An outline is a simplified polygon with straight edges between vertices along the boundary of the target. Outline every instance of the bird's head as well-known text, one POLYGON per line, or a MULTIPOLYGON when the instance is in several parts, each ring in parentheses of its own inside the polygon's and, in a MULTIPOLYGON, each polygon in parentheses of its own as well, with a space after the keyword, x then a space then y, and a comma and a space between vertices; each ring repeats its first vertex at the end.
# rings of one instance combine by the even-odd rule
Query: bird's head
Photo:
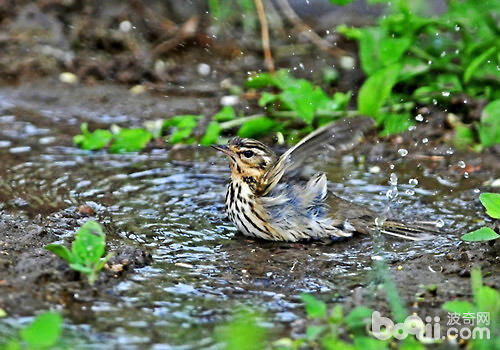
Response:
POLYGON ((229 159, 233 179, 240 180, 257 185, 267 169, 275 163, 277 159, 276 154, 266 145, 256 140, 247 138, 234 137, 230 139, 226 145, 212 145, 213 148, 224 153, 229 159))

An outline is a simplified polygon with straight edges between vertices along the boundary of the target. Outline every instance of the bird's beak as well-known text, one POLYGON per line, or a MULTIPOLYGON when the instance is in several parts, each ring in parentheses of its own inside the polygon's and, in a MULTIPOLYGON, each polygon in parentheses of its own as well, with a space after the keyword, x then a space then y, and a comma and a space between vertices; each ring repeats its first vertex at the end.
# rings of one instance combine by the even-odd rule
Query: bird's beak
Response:
POLYGON ((230 148, 225 145, 211 145, 211 147, 221 152, 222 152, 228 156, 230 156, 234 155, 234 153, 230 148))

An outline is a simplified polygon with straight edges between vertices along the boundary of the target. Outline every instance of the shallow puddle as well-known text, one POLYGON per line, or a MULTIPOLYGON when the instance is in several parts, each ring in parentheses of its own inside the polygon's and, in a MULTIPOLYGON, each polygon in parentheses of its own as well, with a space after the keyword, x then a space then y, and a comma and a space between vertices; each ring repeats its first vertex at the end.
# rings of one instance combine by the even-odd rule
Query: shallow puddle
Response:
MULTIPOLYGON (((124 239, 151 252, 154 264, 136 270, 107 292, 119 297, 119 303, 94 301, 78 315, 71 313, 64 316, 76 326, 68 326, 68 334, 82 333, 87 339, 85 349, 121 346, 125 348, 181 349, 207 347, 214 344, 213 327, 225 321, 238 305, 251 305, 269 318, 268 326, 275 335, 288 333, 296 320, 305 317, 298 296, 302 292, 321 293, 328 302, 341 301, 357 287, 366 285, 370 279, 372 244, 370 237, 356 237, 348 241, 326 245, 309 243, 301 244, 274 243, 249 240, 238 234, 224 213, 224 196, 229 173, 226 160, 208 149, 170 151, 159 149, 142 154, 111 155, 105 152, 85 152, 71 146, 71 136, 77 133, 82 117, 69 118, 62 123, 50 113, 20 108, 5 100, 0 115, 0 178, 2 182, 0 197, 6 209, 21 216, 31 216, 40 213, 53 219, 69 208, 74 211, 79 204, 90 204, 102 224, 111 224, 124 239)), ((370 164, 359 163, 359 154, 348 155, 328 158, 307 169, 306 173, 327 172, 333 192, 340 196, 381 211, 388 205, 389 175, 393 172, 397 175, 399 195, 391 204, 391 213, 409 220, 418 219, 442 221, 444 234, 434 240, 414 243, 388 238, 385 243, 388 260, 402 263, 424 254, 440 256, 457 243, 459 235, 476 224, 477 208, 473 202, 484 178, 443 177, 441 170, 458 160, 451 157, 438 161, 414 159, 410 155, 396 158, 392 163, 379 163, 379 171, 370 164)), ((70 242, 75 229, 62 221, 58 228, 61 241, 70 242)), ((10 327, 16 328, 15 320, 9 319, 10 327)))

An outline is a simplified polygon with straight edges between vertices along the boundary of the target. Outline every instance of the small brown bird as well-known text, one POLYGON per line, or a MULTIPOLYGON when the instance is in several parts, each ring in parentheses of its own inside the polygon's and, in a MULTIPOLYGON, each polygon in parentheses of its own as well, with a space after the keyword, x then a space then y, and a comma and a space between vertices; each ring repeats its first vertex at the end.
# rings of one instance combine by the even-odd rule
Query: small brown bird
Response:
POLYGON ((322 174, 313 177, 303 186, 282 181, 283 176, 297 168, 320 147, 326 144, 338 148, 354 142, 372 125, 372 120, 365 118, 351 118, 338 122, 331 123, 313 132, 279 157, 265 144, 253 139, 234 137, 225 145, 211 146, 228 156, 231 173, 231 178, 226 196, 226 210, 230 219, 244 235, 275 241, 286 241, 293 242, 312 239, 324 240, 339 237, 351 237, 355 232, 371 233, 374 228, 383 233, 411 240, 419 240, 428 238, 430 233, 435 231, 434 226, 424 223, 409 224, 390 219, 381 221, 377 226, 375 219, 380 215, 366 208, 337 197, 328 191, 326 175, 322 174))

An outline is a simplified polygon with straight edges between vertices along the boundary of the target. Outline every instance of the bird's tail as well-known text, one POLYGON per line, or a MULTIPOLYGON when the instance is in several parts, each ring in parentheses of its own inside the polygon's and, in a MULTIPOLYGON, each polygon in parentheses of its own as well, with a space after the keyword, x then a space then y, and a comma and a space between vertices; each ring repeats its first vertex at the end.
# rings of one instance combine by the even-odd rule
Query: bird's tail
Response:
POLYGON ((385 234, 405 239, 416 241, 432 239, 436 236, 440 234, 437 223, 433 222, 421 222, 405 223, 391 220, 387 220, 380 225, 374 225, 373 229, 377 230, 382 233, 385 234))

